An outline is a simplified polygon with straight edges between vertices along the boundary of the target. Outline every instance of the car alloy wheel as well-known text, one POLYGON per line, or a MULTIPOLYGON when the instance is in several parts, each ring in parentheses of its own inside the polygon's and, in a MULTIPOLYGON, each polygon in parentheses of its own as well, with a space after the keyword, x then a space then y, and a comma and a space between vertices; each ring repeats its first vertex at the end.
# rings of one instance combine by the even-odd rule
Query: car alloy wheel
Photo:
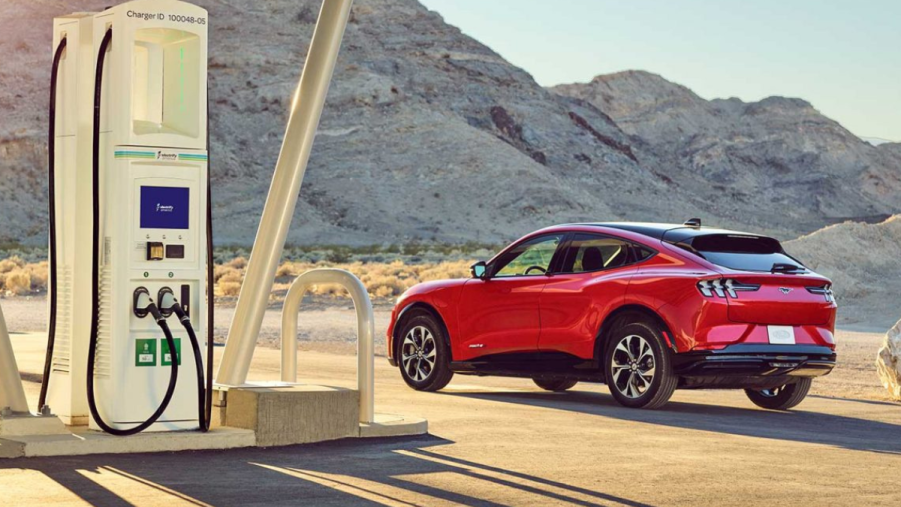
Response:
POLYGON ((771 389, 763 389, 757 392, 762 396, 768 398, 776 398, 782 390, 782 386, 771 389))
POLYGON ((648 342, 639 335, 627 335, 617 345, 611 357, 611 362, 613 381, 616 388, 622 395, 632 399, 636 399, 644 395, 652 385, 655 373, 655 360, 653 350, 648 342))
POLYGON ((431 332, 424 326, 414 326, 405 336, 401 347, 402 355, 402 366, 409 377, 418 382, 426 381, 435 369, 436 353, 436 344, 435 339, 431 332))
POLYGON ((605 346, 605 372, 606 382, 614 399, 620 404, 632 408, 654 409, 663 406, 670 398, 678 385, 678 377, 673 374, 672 361, 667 348, 667 343, 659 326, 653 323, 642 321, 637 321, 613 330, 605 346))

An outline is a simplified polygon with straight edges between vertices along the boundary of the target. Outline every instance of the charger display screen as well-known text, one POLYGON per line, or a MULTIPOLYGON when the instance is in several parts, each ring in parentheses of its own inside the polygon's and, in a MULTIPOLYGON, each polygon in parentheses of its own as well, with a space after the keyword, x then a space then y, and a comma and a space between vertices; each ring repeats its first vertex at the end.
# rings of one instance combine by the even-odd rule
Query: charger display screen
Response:
POLYGON ((182 187, 171 187, 141 186, 140 191, 140 228, 145 229, 189 229, 189 221, 190 189, 182 187))

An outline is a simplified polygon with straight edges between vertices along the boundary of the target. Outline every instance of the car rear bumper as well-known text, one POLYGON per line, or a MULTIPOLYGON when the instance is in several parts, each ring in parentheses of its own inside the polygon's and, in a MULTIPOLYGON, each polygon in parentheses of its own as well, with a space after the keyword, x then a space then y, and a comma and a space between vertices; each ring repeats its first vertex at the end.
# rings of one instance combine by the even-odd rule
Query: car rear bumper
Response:
POLYGON ((830 373, 835 366, 836 354, 831 348, 823 346, 806 345, 736 344, 717 350, 680 353, 674 355, 674 372, 682 378, 686 387, 755 387, 777 383, 785 383, 799 377, 817 377, 830 373))

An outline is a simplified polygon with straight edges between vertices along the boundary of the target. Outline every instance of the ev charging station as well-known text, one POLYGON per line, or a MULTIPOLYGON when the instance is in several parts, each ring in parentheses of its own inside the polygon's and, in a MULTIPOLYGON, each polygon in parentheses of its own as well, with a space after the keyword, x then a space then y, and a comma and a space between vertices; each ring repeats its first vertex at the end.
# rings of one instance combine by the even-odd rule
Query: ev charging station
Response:
POLYGON ((282 381, 279 385, 247 383, 247 377, 266 305, 294 211, 353 0, 324 0, 290 112, 286 133, 221 361, 213 403, 213 275, 207 84, 208 17, 206 10, 179 0, 136 0, 95 13, 76 13, 54 19, 48 138, 50 261, 48 343, 37 416, 30 415, 10 340, 0 310, 0 457, 242 447, 253 445, 283 445, 340 438, 409 435, 427 433, 426 420, 373 413, 373 322, 371 302, 363 284, 349 272, 319 268, 300 275, 288 293, 282 318, 282 381), (357 390, 297 384, 296 314, 305 290, 313 283, 337 283, 351 293, 359 320, 357 390), (144 432, 174 432, 163 438, 138 439, 142 444, 116 445, 104 435, 124 436, 144 432), (263 405, 270 407, 266 421, 247 413, 263 405), (200 439, 184 431, 208 431, 213 424, 218 427, 200 439))
POLYGON ((90 171, 78 169, 91 166, 92 104, 88 99, 93 81, 89 70, 93 64, 93 15, 80 13, 54 19, 53 36, 54 55, 51 84, 49 148, 50 182, 50 216, 49 337, 50 345, 45 363, 44 378, 53 380, 43 386, 38 409, 49 405, 66 425, 86 425, 88 420, 87 398, 85 392, 88 349, 85 339, 90 331, 91 272, 90 267, 91 246, 90 241, 91 201, 92 197, 90 171))
MULTIPOLYGON (((94 95, 95 119, 99 113, 99 147, 94 146, 99 172, 100 226, 91 267, 100 271, 94 282, 98 289, 91 336, 95 341, 94 395, 98 401, 90 426, 99 430, 102 418, 119 431, 146 420, 160 405, 176 367, 192 378, 203 378, 203 351, 200 343, 206 336, 206 305, 202 304, 206 293, 207 121, 207 12, 200 8, 183 2, 142 0, 117 6, 94 17, 93 40, 98 52, 97 74, 101 86, 99 99, 94 95), (142 306, 140 290, 156 302, 165 317, 180 306, 195 334, 193 347, 189 349, 189 326, 176 338, 162 338, 159 325, 142 306), (104 41, 111 47, 103 60, 104 41), (173 293, 180 304, 167 303, 173 293), (144 386, 134 392, 122 386, 144 386)), ((165 430, 199 428, 204 415, 198 412, 198 397, 203 398, 203 380, 199 384, 187 382, 178 386, 162 416, 148 429, 165 430)))
POLYGON ((75 14, 54 20, 54 45, 60 55, 54 66, 56 109, 52 151, 54 210, 51 238, 55 267, 51 290, 52 348, 46 402, 68 425, 88 421, 91 428, 124 433, 153 418, 146 431, 198 429, 208 423, 204 366, 207 361, 207 227, 208 184, 207 119, 207 12, 199 7, 175 0, 137 0, 94 14, 75 14), (177 323, 169 331, 165 318, 175 314, 177 323))

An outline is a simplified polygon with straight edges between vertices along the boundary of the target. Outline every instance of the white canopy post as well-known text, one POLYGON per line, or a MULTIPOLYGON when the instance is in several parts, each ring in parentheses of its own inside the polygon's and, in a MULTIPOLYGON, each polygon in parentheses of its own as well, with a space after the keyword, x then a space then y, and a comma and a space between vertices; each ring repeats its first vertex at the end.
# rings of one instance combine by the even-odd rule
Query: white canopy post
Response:
POLYGON ((324 0, 322 6, 298 87, 293 100, 287 128, 236 308, 216 380, 218 384, 235 386, 245 383, 273 283, 296 205, 343 36, 349 17, 353 0, 324 0))

